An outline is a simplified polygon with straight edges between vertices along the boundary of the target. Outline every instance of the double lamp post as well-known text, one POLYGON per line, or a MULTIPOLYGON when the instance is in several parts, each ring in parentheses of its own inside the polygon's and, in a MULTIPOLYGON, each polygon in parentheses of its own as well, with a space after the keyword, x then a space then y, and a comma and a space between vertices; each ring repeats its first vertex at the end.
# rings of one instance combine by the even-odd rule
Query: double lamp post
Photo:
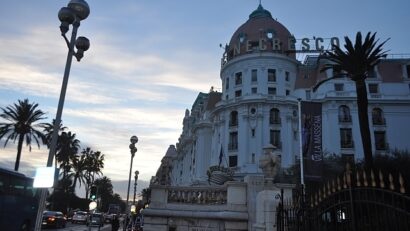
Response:
MULTIPOLYGON (((80 61, 83 56, 85 51, 89 49, 90 43, 86 37, 77 37, 77 31, 80 25, 80 22, 88 17, 90 10, 89 6, 85 0, 71 0, 66 7, 62 7, 58 13, 58 17, 61 22, 60 29, 62 35, 68 47, 68 52, 62 84, 58 106, 55 120, 53 130, 47 163, 47 167, 52 167, 53 158, 56 152, 56 148, 58 136, 59 126, 61 122, 61 118, 65 99, 66 92, 70 70, 73 56, 76 57, 77 61, 80 61), (66 36, 66 33, 70 30, 70 25, 72 25, 72 32, 70 41, 66 36), (74 51, 74 46, 78 50, 74 51)), ((45 207, 47 189, 42 189, 36 222, 35 229, 37 231, 41 230, 42 215, 45 207)))

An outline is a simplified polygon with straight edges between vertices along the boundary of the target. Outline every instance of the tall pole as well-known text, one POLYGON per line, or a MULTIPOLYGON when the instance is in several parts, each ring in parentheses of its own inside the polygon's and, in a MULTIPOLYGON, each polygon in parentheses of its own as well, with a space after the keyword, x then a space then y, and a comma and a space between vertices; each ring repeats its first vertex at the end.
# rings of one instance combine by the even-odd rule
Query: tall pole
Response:
MULTIPOLYGON (((61 118, 64 104, 65 98, 68 82, 72 60, 74 53, 74 47, 76 39, 78 27, 79 27, 80 23, 78 22, 73 23, 73 28, 71 38, 69 45, 69 49, 67 57, 63 79, 57 111, 52 136, 47 163, 47 167, 51 167, 53 163, 53 158, 56 152, 56 148, 58 136, 59 126, 61 122, 61 118)), ((37 231, 41 230, 42 214, 44 210, 47 193, 47 188, 42 188, 40 196, 40 202, 38 208, 35 230, 37 231)))
POLYGON ((135 177, 134 181, 135 179, 134 184, 134 190, 133 201, 134 206, 135 204, 136 196, 136 192, 138 177, 139 171, 135 171, 135 175, 134 179, 135 177))
POLYGON ((301 98, 298 98, 298 109, 299 119, 298 123, 299 131, 299 143, 300 161, 301 183, 303 189, 304 186, 304 168, 303 153, 302 128, 302 120, 301 103, 301 98))
POLYGON ((137 149, 135 146, 135 145, 138 141, 138 140, 137 136, 132 136, 130 139, 131 144, 129 146, 131 154, 131 160, 129 172, 129 176, 127 193, 126 204, 126 212, 127 216, 125 220, 123 230, 125 231, 128 224, 129 219, 129 215, 130 209, 128 208, 129 198, 130 185, 131 181, 131 176, 133 160, 134 156, 137 151, 137 149))
MULTIPOLYGON (((68 47, 68 52, 60 95, 56 116, 54 123, 50 147, 47 163, 46 167, 52 167, 54 155, 55 155, 57 143, 59 127, 61 120, 65 98, 71 66, 73 56, 77 57, 77 61, 80 61, 83 56, 84 51, 88 50, 90 45, 89 40, 86 38, 81 36, 77 38, 77 30, 80 25, 80 21, 85 19, 89 16, 90 10, 88 3, 84 0, 71 0, 66 7, 62 7, 58 13, 58 17, 61 22, 60 30, 62 36, 63 36, 68 47), (65 35, 68 31, 71 23, 73 27, 70 42, 65 35), (77 52, 74 51, 74 45, 77 49, 77 52)), ((40 231, 41 229, 42 217, 45 205, 48 188, 43 188, 40 193, 40 197, 35 226, 35 231, 40 231)))
POLYGON ((131 160, 129 172, 129 179, 128 183, 127 196, 126 201, 127 207, 127 211, 128 209, 129 196, 130 186, 131 180, 131 176, 133 161, 134 154, 131 155, 131 160))

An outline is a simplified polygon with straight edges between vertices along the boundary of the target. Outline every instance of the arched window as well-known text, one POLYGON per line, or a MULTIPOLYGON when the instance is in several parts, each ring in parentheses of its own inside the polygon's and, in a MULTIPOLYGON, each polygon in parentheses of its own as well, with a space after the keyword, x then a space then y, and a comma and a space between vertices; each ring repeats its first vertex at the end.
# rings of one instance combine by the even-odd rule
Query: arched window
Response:
POLYGON ((382 109, 378 108, 374 108, 372 111, 372 121, 374 125, 383 125, 385 124, 385 120, 382 109))
POLYGON ((339 122, 351 122, 351 118, 350 111, 349 107, 345 105, 341 105, 339 108, 339 122))
POLYGON ((238 124, 238 112, 236 111, 232 111, 230 114, 229 126, 237 126, 238 124))
POLYGON ((281 122, 279 110, 276 108, 272 108, 270 111, 270 115, 269 120, 270 124, 280 124, 281 122))

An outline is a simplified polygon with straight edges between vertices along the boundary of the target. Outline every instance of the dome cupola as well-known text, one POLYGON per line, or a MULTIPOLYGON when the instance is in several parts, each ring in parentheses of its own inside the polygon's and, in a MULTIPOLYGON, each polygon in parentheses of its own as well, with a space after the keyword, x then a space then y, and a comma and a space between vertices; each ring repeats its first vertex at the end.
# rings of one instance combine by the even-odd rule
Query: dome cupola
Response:
POLYGON ((229 61, 235 57, 256 52, 268 52, 279 53, 290 57, 295 58, 294 53, 289 53, 286 51, 290 50, 290 46, 294 46, 294 38, 287 28, 273 18, 270 12, 259 5, 258 8, 251 13, 248 20, 238 28, 231 38, 229 44, 226 48, 226 61, 229 61))

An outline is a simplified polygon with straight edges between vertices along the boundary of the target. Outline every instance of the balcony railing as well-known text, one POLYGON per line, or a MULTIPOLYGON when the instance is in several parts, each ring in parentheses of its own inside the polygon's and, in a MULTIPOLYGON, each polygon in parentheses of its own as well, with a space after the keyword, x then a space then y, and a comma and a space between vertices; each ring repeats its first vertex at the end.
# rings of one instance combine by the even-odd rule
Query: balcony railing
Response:
POLYGON ((376 150, 388 150, 389 148, 389 144, 386 142, 376 142, 375 144, 376 150))
POLYGON ((339 122, 345 123, 349 123, 352 122, 352 118, 351 115, 342 115, 344 116, 339 116, 339 122))
POLYGON ((347 141, 342 140, 341 143, 341 148, 347 149, 351 149, 354 148, 354 141, 352 140, 345 140, 347 141))
POLYGON ((274 141, 270 143, 278 149, 281 149, 282 147, 282 142, 278 141, 274 141))
POLYGON ((238 149, 238 143, 229 143, 228 145, 228 149, 229 151, 233 151, 238 149))
POLYGON ((227 200, 227 189, 225 188, 211 189, 213 188, 180 188, 174 187, 168 189, 168 203, 176 203, 199 204, 206 204, 210 205, 214 204, 217 205, 226 204, 227 200))
POLYGON ((377 117, 373 117, 372 119, 373 125, 385 125, 386 123, 385 118, 377 117))
POLYGON ((235 121, 229 121, 229 127, 234 127, 238 126, 238 121, 237 120, 235 121))
POLYGON ((269 122, 271 124, 281 124, 281 118, 277 117, 279 118, 270 117, 269 122))

